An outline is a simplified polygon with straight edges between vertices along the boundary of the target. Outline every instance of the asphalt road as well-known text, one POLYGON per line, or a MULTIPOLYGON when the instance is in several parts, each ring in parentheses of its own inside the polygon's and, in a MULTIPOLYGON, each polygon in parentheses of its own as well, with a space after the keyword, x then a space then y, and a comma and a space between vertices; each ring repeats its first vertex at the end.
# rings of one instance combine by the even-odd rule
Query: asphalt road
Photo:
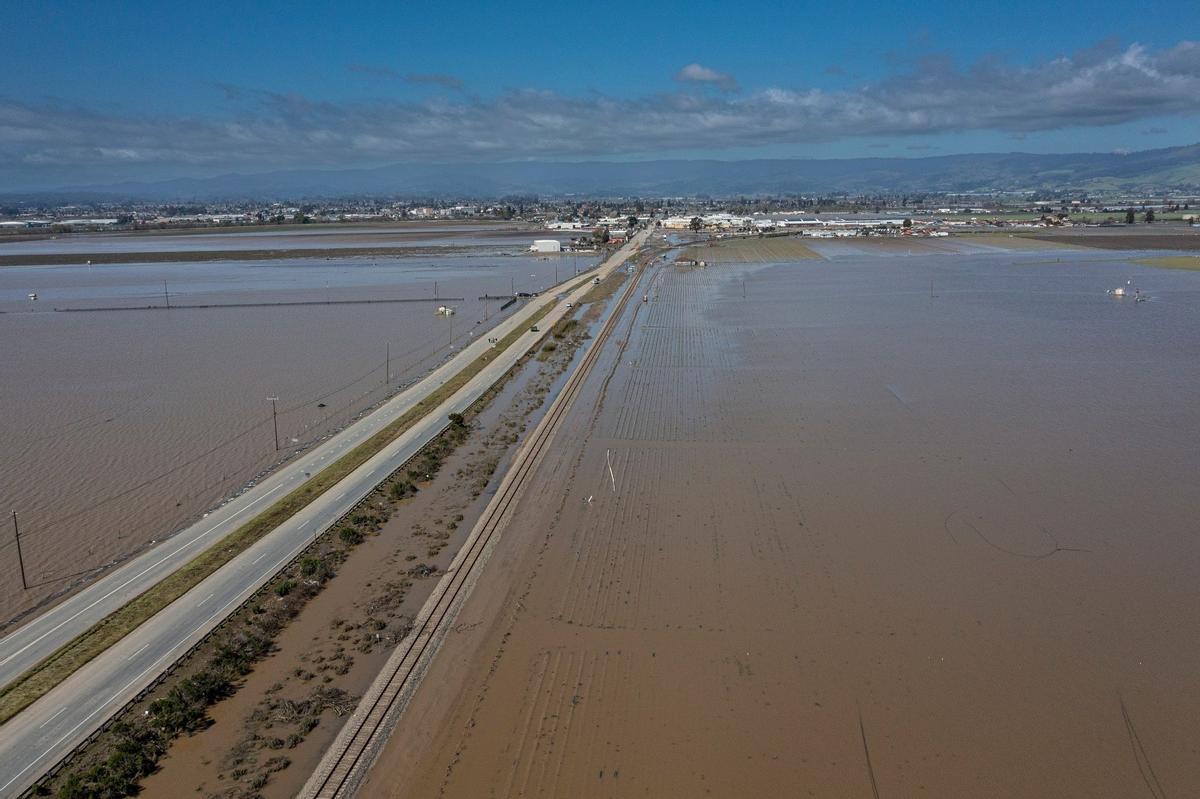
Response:
MULTIPOLYGON (((334 487, 0 728, 0 796, 17 796, 150 683, 328 527, 446 426, 447 414, 464 409, 485 392, 541 336, 527 331, 515 345, 507 349, 454 395, 334 487)), ((396 418, 491 347, 481 338, 418 384, 367 417, 284 468, 196 524, 26 625, 0 642, 0 680, 11 680, 116 608, 165 577, 215 541, 303 482, 305 472, 316 472, 396 418)), ((492 330, 490 335, 502 338, 510 331, 525 325, 543 304, 534 301, 492 330)), ((543 298, 556 305, 543 322, 546 329, 565 313, 567 302, 577 302, 590 287, 589 280, 563 299, 543 298)), ((620 267, 646 237, 642 233, 598 268, 601 275, 620 267)))

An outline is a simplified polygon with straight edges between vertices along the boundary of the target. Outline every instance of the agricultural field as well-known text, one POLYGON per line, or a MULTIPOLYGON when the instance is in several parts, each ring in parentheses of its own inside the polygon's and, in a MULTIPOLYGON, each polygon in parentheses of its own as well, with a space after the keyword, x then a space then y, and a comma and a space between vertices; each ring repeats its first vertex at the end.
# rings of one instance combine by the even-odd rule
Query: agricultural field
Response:
POLYGON ((819 255, 797 237, 748 237, 716 240, 688 248, 680 258, 687 260, 702 260, 708 262, 776 262, 803 259, 820 259, 819 255))
POLYGON ((905 258, 848 250, 836 259, 793 265, 724 260, 704 269, 663 265, 644 277, 647 302, 631 304, 517 508, 493 557, 362 790, 370 796, 804 795, 1051 795, 1064 785, 1084 796, 1137 796, 1148 760, 1164 787, 1198 784, 1200 771, 1190 745, 1200 733, 1190 664, 1200 652, 1176 633, 1196 621, 1190 606, 1178 602, 1200 576, 1192 560, 1196 495, 1174 486, 1200 467, 1194 437, 1200 376, 1190 343, 1200 331, 1182 298, 1197 290, 1196 275, 1101 261, 1065 249, 1061 262, 1012 252, 917 253, 905 258), (1132 271, 1155 291, 1147 303, 1120 302, 1105 292, 1132 271), (1122 361, 1140 364, 1136 371, 1095 368, 1122 361), (1125 411, 1136 402, 1140 421, 1132 426, 1125 411))

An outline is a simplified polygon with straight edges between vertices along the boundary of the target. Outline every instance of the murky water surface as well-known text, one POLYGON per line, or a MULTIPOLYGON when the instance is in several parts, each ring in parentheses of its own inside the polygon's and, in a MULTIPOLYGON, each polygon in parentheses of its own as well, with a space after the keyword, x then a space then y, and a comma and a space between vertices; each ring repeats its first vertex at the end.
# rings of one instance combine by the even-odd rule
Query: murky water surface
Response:
POLYGON ((279 436, 285 449, 311 443, 438 364, 457 348, 514 310, 500 311, 501 301, 479 297, 542 289, 595 262, 594 256, 536 258, 509 248, 480 247, 465 254, 392 258, 336 258, 297 260, 2 268, 0 278, 0 502, 17 510, 33 591, 21 592, 7 514, 0 574, 0 617, 4 618, 70 583, 72 577, 128 554, 197 515, 276 461, 269 396, 277 396, 279 436), (57 308, 165 306, 168 298, 174 309, 68 313, 57 308), (417 302, 337 304, 367 299, 413 299, 417 302), (434 315, 441 303, 457 309, 451 318, 434 315), (256 307, 185 308, 180 306, 250 304, 256 307))
POLYGON ((400 224, 360 227, 349 225, 326 226, 314 229, 291 229, 276 231, 221 232, 178 234, 91 234, 47 234, 43 237, 23 240, 0 238, 0 255, 22 255, 158 252, 224 251, 283 249, 335 249, 351 247, 385 247, 490 246, 509 248, 529 245, 533 240, 555 238, 565 242, 578 233, 522 229, 512 226, 469 224, 437 225, 400 224))
POLYGON ((819 244, 824 259, 780 264, 722 262, 716 269, 664 269, 630 310, 628 345, 613 342, 543 465, 455 630, 430 671, 372 778, 371 795, 701 796, 1127 797, 1188 795, 1200 782, 1199 602, 1200 510, 1200 274, 1143 268, 1107 253, 887 244, 842 246, 819 244), (1129 280, 1150 297, 1140 304, 1105 293, 1129 280))

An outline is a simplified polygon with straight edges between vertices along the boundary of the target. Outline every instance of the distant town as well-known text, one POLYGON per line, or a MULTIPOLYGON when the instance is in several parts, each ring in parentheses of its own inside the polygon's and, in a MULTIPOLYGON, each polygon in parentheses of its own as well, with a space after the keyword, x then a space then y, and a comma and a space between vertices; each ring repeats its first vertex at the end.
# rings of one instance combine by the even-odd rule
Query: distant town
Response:
POLYGON ((631 224, 652 222, 661 228, 728 234, 788 232, 817 237, 877 235, 942 235, 957 229, 1095 226, 1167 222, 1199 224, 1200 194, 1103 198, 1030 195, 813 196, 708 198, 616 198, 589 200, 526 197, 489 200, 390 201, 371 199, 309 202, 175 203, 114 202, 62 204, 12 204, 0 207, 0 236, 79 232, 157 230, 339 224, 359 225, 405 221, 507 221, 557 231, 579 231, 588 242, 620 243, 631 224))

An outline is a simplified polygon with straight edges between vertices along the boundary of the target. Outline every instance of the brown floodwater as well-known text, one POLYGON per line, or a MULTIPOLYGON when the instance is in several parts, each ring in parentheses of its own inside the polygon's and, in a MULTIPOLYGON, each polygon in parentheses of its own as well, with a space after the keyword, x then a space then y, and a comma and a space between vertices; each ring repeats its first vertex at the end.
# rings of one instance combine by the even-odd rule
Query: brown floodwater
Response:
POLYGON ((1200 605, 1197 601, 1200 446, 1200 275, 1114 262, 1111 253, 978 247, 841 246, 816 245, 825 259, 781 264, 723 262, 709 269, 663 268, 647 277, 648 303, 634 303, 571 413, 368 781, 366 796, 754 796, 1111 797, 1189 795, 1200 782, 1200 605), (1105 293, 1129 279, 1150 297, 1140 304, 1105 293))
POLYGON ((540 258, 488 247, 475 254, 368 259, 337 257, 309 260, 3 268, 0 274, 0 497, 5 514, 0 543, 0 620, 6 620, 195 518, 277 462, 269 396, 278 396, 278 427, 283 454, 314 443, 438 365, 456 349, 503 318, 500 302, 479 297, 542 289, 595 262, 593 257, 540 258), (21 591, 8 510, 16 508, 31 591, 21 591), (177 310, 138 310, 71 313, 56 308, 165 305, 164 290, 177 310), (418 298, 420 302, 338 305, 339 300, 418 298), (261 307, 179 309, 179 305, 257 304, 261 307), (434 315, 439 303, 458 309, 451 318, 434 315))
POLYGON ((572 236, 570 232, 540 230, 512 224, 480 223, 445 224, 429 223, 393 223, 365 226, 336 224, 274 230, 239 231, 235 228, 207 232, 121 233, 49 233, 27 237, 0 237, 0 256, 80 255, 86 260, 86 254, 141 253, 283 249, 339 249, 353 247, 484 245, 527 246, 534 238, 555 238, 565 242, 572 236))

